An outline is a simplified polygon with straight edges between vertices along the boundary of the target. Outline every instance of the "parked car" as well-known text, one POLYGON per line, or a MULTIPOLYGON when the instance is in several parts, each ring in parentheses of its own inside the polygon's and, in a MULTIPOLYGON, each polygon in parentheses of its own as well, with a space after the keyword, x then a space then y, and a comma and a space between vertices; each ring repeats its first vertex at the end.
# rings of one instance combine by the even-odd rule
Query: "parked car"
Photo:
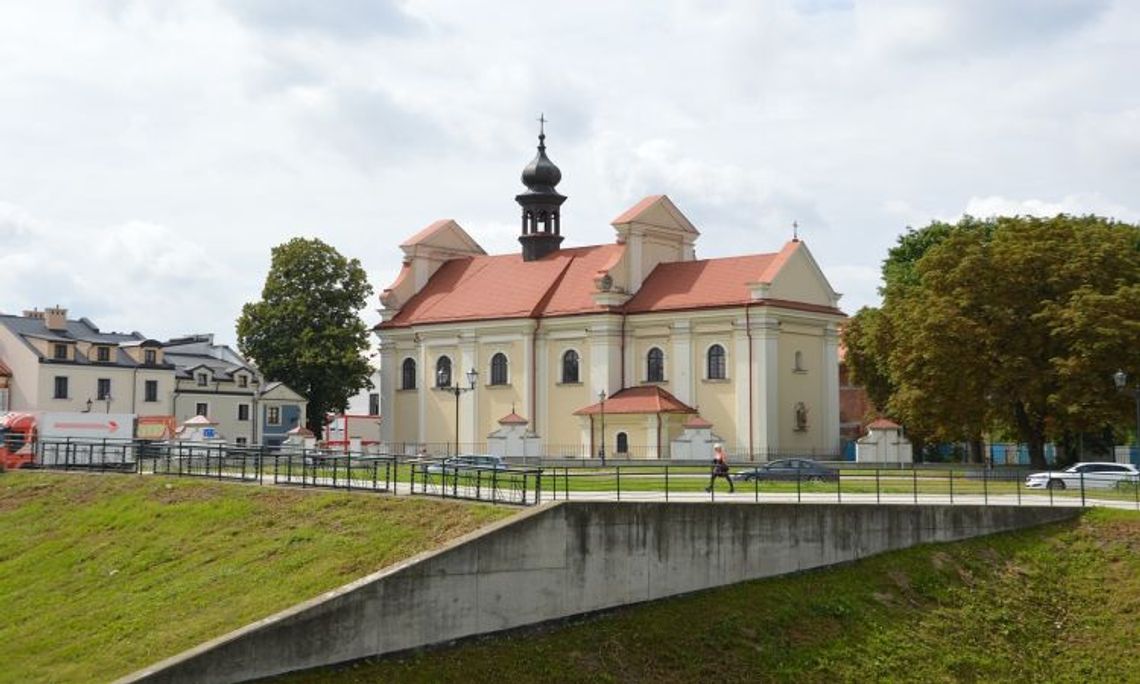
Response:
POLYGON ((754 480, 769 481, 800 481, 816 483, 827 481, 837 481, 839 477, 838 471, 808 459, 782 459, 735 473, 733 480, 746 482, 754 480))
POLYGON ((430 473, 453 472, 460 469, 487 469, 500 470, 505 469, 509 466, 502 457, 494 455, 462 454, 447 458, 440 463, 429 465, 426 471, 430 473))
POLYGON ((1062 471, 1039 472, 1028 475, 1025 480, 1025 487, 1032 488, 1065 489, 1070 488, 1079 489, 1082 485, 1087 488, 1111 488, 1123 485, 1135 485, 1140 482, 1140 469, 1136 465, 1106 462, 1087 462, 1076 464, 1062 471))

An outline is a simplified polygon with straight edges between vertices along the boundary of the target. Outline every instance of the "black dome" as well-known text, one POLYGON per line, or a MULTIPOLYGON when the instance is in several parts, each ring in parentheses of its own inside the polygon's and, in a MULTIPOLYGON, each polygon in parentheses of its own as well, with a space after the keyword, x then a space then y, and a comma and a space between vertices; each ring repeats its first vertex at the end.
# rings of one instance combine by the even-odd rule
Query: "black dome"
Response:
POLYGON ((522 181, 532 193, 555 193, 555 186, 561 181, 561 170, 547 157, 544 141, 545 135, 540 133, 539 138, 538 152, 536 156, 524 169, 521 176, 522 181))

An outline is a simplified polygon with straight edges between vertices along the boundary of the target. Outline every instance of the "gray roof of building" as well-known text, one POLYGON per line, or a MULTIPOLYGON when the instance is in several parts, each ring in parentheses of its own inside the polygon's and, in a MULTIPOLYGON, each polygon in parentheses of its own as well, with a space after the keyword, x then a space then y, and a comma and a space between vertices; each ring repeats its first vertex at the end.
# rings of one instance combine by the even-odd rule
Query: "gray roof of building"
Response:
MULTIPOLYGON (((0 324, 19 337, 30 350, 41 358, 48 358, 29 342, 29 338, 61 343, 88 342, 93 344, 118 345, 126 343, 136 344, 147 341, 146 337, 136 332, 128 333, 102 332, 87 318, 76 320, 66 319, 64 330, 53 330, 48 328, 44 320, 22 316, 0 314, 0 324)), ((143 365, 138 363, 119 347, 111 364, 120 366, 133 367, 143 365)), ((76 350, 75 363, 82 365, 96 363, 76 350)), ((101 362, 104 366, 108 362, 101 362)))

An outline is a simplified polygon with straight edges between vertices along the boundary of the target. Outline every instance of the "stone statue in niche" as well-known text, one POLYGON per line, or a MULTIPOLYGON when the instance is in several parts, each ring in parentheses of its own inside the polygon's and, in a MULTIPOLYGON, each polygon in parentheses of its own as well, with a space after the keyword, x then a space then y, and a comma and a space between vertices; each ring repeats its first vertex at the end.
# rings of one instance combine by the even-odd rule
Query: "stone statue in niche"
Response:
POLYGON ((798 432, 805 432, 808 428, 808 412, 804 402, 797 402, 795 406, 795 430, 798 432))

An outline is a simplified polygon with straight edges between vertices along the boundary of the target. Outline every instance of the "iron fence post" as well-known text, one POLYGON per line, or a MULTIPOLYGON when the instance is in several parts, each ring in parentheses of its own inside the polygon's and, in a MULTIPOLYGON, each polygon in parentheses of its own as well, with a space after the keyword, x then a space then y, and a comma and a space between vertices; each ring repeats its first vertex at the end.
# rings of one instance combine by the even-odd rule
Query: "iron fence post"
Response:
POLYGON ((988 506, 988 474, 987 469, 983 468, 983 482, 984 504, 988 506))
POLYGON ((498 474, 498 470, 497 468, 492 471, 492 502, 493 504, 497 503, 497 494, 498 474))
POLYGON ((912 462, 912 479, 913 501, 916 506, 918 504, 917 489, 917 469, 912 462))
POLYGON ((877 504, 881 503, 880 482, 880 472, 878 468, 876 468, 875 471, 876 500, 877 504))
POLYGON ((542 478, 543 472, 541 468, 536 475, 535 486, 536 486, 535 503, 539 504, 541 503, 542 483, 542 478))
POLYGON ((1015 487, 1017 494, 1017 501, 1019 508, 1022 504, 1022 483, 1019 476, 1014 480, 1015 487))
POLYGON ((953 505, 954 500, 953 477, 954 472, 952 467, 948 470, 949 490, 950 504, 953 505))
POLYGON ((1085 474, 1083 470, 1080 474, 1081 494, 1081 504, 1082 508, 1087 506, 1086 505, 1085 478, 1085 474))
POLYGON ((620 475, 621 471, 621 466, 615 466, 616 474, 617 499, 620 503, 621 497, 621 479, 620 475))
POLYGON ((837 469, 836 471, 837 477, 837 503, 842 503, 841 484, 841 471, 837 469))
POLYGON ((796 484, 797 502, 798 503, 802 502, 801 485, 801 473, 797 472, 796 484))

